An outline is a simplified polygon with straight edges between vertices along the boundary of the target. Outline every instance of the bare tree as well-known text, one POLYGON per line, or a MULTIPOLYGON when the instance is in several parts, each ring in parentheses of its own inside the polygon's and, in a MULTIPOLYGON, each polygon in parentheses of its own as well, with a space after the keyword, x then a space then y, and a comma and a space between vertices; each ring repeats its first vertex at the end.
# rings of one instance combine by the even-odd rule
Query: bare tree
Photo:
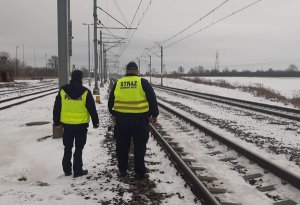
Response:
POLYGON ((10 57, 9 53, 2 51, 0 53, 0 70, 2 67, 2 70, 9 61, 10 57))
POLYGON ((48 64, 49 68, 56 70, 58 70, 58 57, 56 56, 50 56, 52 57, 48 59, 48 64))
POLYGON ((298 71, 298 68, 295 64, 291 64, 287 69, 287 71, 291 72, 295 72, 298 71))
POLYGON ((181 66, 177 69, 178 73, 179 74, 183 74, 184 72, 184 68, 181 66))

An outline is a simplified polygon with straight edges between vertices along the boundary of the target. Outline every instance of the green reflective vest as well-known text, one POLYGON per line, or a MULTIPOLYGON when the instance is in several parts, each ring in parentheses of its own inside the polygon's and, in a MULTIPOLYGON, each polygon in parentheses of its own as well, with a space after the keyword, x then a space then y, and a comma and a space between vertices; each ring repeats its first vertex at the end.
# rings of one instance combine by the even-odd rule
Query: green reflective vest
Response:
POLYGON ((90 116, 88 111, 86 107, 86 100, 88 92, 89 91, 85 91, 82 95, 82 96, 77 99, 71 99, 63 89, 61 89, 60 93, 62 106, 61 107, 61 117, 60 121, 65 124, 70 124, 74 125, 81 124, 89 123, 90 119, 90 116))
POLYGON ((149 105, 146 98, 146 95, 142 87, 141 81, 141 77, 137 76, 127 76, 118 80, 116 86, 114 93, 114 97, 115 97, 113 109, 114 110, 118 112, 125 113, 144 113, 149 111, 149 105))

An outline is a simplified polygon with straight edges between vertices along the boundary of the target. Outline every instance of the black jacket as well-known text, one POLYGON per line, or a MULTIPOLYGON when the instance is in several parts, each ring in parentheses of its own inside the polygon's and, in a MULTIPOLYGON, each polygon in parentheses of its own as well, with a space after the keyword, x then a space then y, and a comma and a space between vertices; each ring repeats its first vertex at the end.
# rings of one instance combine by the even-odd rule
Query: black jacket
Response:
MULTIPOLYGON (((147 113, 141 113, 147 117, 151 117, 149 116, 156 117, 160 114, 159 113, 158 106, 156 96, 154 91, 152 87, 148 81, 146 79, 142 78, 141 81, 142 87, 146 95, 147 100, 149 104, 149 112, 147 113)), ((116 87, 116 83, 115 83, 110 93, 109 99, 108 102, 108 108, 110 113, 115 117, 125 115, 139 115, 141 114, 123 113, 117 112, 113 110, 112 109, 114 105, 115 95, 114 97, 114 92, 116 87)), ((130 74, 125 75, 128 76, 135 76, 131 74, 130 74)))
MULTIPOLYGON (((92 119, 92 122, 94 126, 99 125, 99 120, 95 104, 94 99, 90 91, 80 83, 75 83, 71 81, 70 84, 64 85, 66 86, 61 87, 67 94, 71 99, 76 99, 80 97, 87 89, 88 91, 86 102, 86 107, 92 119)), ((53 111, 53 121, 55 125, 61 124, 64 126, 69 126, 65 124, 64 124, 60 122, 61 108, 61 101, 60 90, 56 98, 53 111)), ((81 126, 88 127, 88 123, 78 125, 81 126)), ((70 125, 70 126, 74 126, 75 125, 70 125)))

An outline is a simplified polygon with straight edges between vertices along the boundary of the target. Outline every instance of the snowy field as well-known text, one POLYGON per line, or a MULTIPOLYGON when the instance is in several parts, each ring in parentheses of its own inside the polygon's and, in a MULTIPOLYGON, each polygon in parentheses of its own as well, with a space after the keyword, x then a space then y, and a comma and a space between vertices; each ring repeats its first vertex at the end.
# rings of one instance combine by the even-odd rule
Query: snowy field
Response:
MULTIPOLYGON (((251 93, 246 92, 236 89, 231 89, 214 86, 207 85, 190 82, 185 80, 168 78, 164 78, 162 83, 166 86, 196 91, 204 93, 213 94, 228 97, 257 102, 281 106, 294 108, 294 106, 290 104, 285 104, 280 102, 276 102, 266 99, 262 97, 255 96, 251 93)), ((300 79, 298 78, 293 78, 291 82, 287 79, 281 84, 277 81, 273 83, 274 87, 270 87, 273 89, 278 88, 280 88, 286 92, 283 93, 289 93, 290 96, 292 94, 290 93, 300 92, 300 79)), ((156 84, 160 84, 160 78, 152 78, 152 83, 156 84)), ((266 87, 271 85, 272 80, 269 84, 266 84, 266 87)), ((147 80, 150 80, 149 77, 146 77, 147 80)))
POLYGON ((272 77, 268 78, 260 77, 200 77, 211 81, 218 80, 224 80, 232 85, 239 86, 257 86, 261 85, 266 88, 271 89, 275 91, 288 98, 299 97, 300 97, 300 79, 299 77, 291 78, 278 78, 272 77))

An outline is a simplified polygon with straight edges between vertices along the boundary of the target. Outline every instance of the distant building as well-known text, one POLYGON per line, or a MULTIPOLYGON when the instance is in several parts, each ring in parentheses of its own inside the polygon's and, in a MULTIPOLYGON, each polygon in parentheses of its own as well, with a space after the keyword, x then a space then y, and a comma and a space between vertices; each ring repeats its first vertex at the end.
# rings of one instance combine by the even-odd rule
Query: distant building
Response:
POLYGON ((14 81, 14 79, 12 71, 8 70, 1 69, 0 72, 0 82, 10 82, 14 81))
POLYGON ((14 81, 14 79, 12 71, 8 70, 7 70, 5 65, 6 65, 8 60, 6 56, 1 56, 0 59, 0 82, 9 82, 14 81))

